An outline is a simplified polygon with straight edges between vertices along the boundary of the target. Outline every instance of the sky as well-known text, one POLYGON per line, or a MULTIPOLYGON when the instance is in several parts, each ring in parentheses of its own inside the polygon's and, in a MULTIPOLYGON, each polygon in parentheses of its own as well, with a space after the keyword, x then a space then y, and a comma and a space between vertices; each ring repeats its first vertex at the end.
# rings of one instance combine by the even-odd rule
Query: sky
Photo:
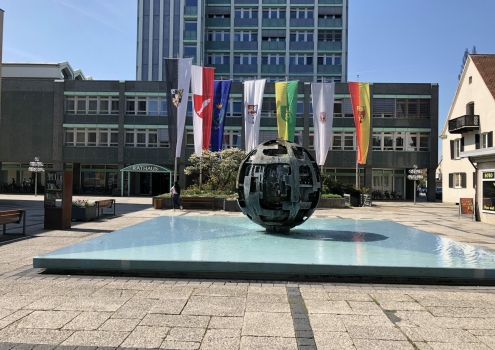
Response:
MULTIPOLYGON (((495 54, 495 23, 493 19, 495 0, 349 0, 348 67, 348 80, 366 82, 435 83, 439 85, 439 132, 441 132, 457 87, 464 51, 476 47, 477 53, 495 54)), ((73 69, 81 69, 84 74, 98 80, 136 80, 137 0, 0 0, 0 8, 4 10, 3 62, 59 62, 68 61, 73 69)))

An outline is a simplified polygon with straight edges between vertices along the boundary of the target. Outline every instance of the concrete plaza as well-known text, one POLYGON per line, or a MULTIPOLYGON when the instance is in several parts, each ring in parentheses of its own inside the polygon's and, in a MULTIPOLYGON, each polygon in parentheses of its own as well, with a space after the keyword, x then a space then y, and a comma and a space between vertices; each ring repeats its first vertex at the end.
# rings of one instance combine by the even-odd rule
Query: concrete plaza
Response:
MULTIPOLYGON (((32 268, 32 257, 163 215, 243 215, 221 211, 181 210, 153 210, 150 197, 134 198, 117 198, 117 217, 105 216, 93 222, 73 222, 71 230, 49 231, 43 229, 43 196, 2 195, 0 199, 0 210, 22 208, 27 210, 27 238, 0 243, 0 349, 44 349, 109 348, 222 349, 495 349, 495 287, 423 285, 321 283, 253 280, 170 279, 166 278, 49 275, 32 268)), ((316 217, 390 220, 495 252, 495 227, 457 215, 458 206, 425 202, 420 199, 416 205, 411 202, 375 202, 373 207, 345 209, 320 209, 315 212, 316 217)), ((8 233, 20 232, 20 228, 8 225, 8 233)))

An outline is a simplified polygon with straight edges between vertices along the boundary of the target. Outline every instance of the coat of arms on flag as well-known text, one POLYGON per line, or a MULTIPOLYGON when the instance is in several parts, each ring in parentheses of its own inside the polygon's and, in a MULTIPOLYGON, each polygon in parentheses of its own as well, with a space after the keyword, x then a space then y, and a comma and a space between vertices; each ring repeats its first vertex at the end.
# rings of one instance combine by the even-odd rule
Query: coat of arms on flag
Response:
POLYGON ((327 118, 327 116, 326 112, 322 111, 324 112, 320 112, 319 116, 319 120, 322 124, 326 122, 327 118))
POLYGON ((204 109, 208 106, 212 99, 206 96, 196 95, 197 94, 193 95, 194 101, 194 107, 198 117, 202 118, 204 109))
POLYGON ((258 105, 248 105, 247 108, 247 113, 251 115, 253 115, 257 114, 258 109, 258 105))
POLYGON ((180 105, 182 98, 183 93, 183 89, 171 89, 171 94, 173 95, 172 100, 173 104, 177 107, 180 105))
POLYGON ((282 120, 286 121, 290 120, 290 111, 288 106, 280 106, 282 120))
POLYGON ((366 111, 365 106, 356 106, 357 111, 359 118, 360 123, 364 123, 363 122, 365 119, 366 115, 366 111))

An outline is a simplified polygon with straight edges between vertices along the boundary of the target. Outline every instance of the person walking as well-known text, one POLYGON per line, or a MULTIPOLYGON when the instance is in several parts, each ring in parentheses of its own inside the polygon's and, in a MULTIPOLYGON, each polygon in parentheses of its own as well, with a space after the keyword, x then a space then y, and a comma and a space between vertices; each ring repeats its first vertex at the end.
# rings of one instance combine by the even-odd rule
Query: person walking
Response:
POLYGON ((183 209, 181 205, 180 204, 180 195, 181 189, 179 184, 177 180, 174 184, 174 185, 170 190, 172 198, 173 211, 174 210, 175 210, 176 205, 181 210, 183 209))

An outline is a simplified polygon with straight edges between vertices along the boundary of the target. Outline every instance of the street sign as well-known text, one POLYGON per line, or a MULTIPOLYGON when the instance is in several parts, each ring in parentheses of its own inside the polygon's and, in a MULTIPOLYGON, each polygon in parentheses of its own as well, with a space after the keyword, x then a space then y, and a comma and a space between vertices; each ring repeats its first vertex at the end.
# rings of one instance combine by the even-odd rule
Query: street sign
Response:
POLYGON ((39 172, 43 172, 45 171, 43 167, 45 165, 41 162, 40 162, 38 157, 34 157, 34 162, 30 162, 29 164, 28 171, 33 172, 35 172, 35 198, 37 195, 37 173, 39 172))

